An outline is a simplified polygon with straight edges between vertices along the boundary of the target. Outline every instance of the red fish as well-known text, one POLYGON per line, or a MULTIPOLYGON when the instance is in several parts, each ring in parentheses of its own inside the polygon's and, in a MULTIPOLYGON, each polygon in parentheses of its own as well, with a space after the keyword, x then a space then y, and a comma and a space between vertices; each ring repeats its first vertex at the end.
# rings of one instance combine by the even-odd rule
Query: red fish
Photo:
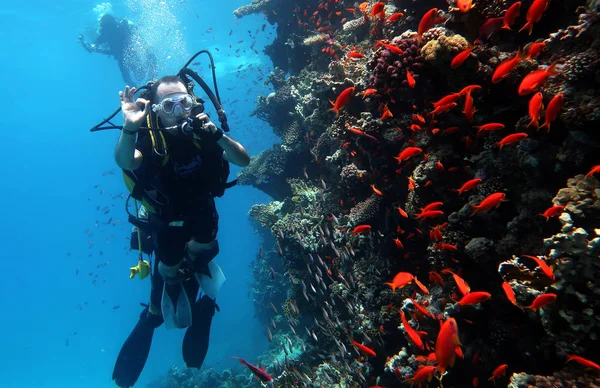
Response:
POLYGON ((266 371, 264 367, 260 368, 250 363, 239 357, 231 357, 238 359, 242 364, 247 366, 254 375, 256 378, 270 386, 273 386, 273 379, 266 371))
POLYGON ((354 51, 352 51, 347 53, 347 56, 353 58, 364 58, 365 56, 364 54, 354 51))
POLYGON ((557 118, 559 113, 562 108, 564 100, 563 94, 557 94, 549 103, 546 109, 545 116, 545 121, 543 125, 538 129, 547 128, 548 133, 550 130, 550 124, 557 118))
POLYGON ((473 189, 483 180, 479 178, 474 178, 464 183, 460 188, 456 190, 458 193, 460 195, 465 192, 473 189))
POLYGON ((593 167, 592 168, 585 176, 586 178, 590 177, 599 172, 600 172, 600 165, 597 165, 593 167))
POLYGON ((567 353, 567 362, 572 361, 574 361, 587 368, 591 368, 593 369, 600 370, 600 365, 597 364, 589 360, 579 356, 575 355, 568 355, 567 353))
POLYGON ((374 4, 371 9, 371 16, 375 16, 379 15, 383 12, 384 12, 385 3, 381 1, 374 4))
POLYGON ((510 6, 506 12, 503 18, 504 24, 501 28, 510 30, 516 19, 519 16, 521 7, 521 2, 519 1, 510 6))
POLYGON ((395 238, 394 241, 397 248, 402 250, 403 248, 404 250, 404 247, 402 243, 399 239, 400 238, 395 238))
POLYGON ((496 379, 502 376, 506 373, 508 366, 508 364, 503 364, 494 369, 493 373, 492 371, 492 376, 487 380, 494 380, 494 384, 496 379))
POLYGON ((445 105, 441 105, 436 107, 433 111, 428 113, 428 116, 432 116, 434 117, 439 114, 447 112, 457 106, 457 102, 453 102, 445 105))
POLYGON ((403 161, 410 159, 410 158, 419 154, 422 153, 422 149, 417 147, 408 147, 406 148, 400 152, 398 156, 393 158, 395 159, 400 163, 403 161))
POLYGON ((399 288, 403 288, 405 286, 409 284, 413 281, 414 277, 413 275, 407 272, 400 272, 393 278, 392 282, 387 282, 383 284, 388 285, 392 288, 393 292, 395 292, 395 289, 399 288))
POLYGON ((357 128, 352 127, 346 123, 346 126, 348 130, 355 134, 367 137, 373 140, 378 142, 378 139, 373 136, 368 134, 361 130, 357 128))
POLYGON ((536 256, 526 255, 522 255, 520 256, 525 257, 535 261, 545 275, 553 281, 555 280, 555 277, 552 270, 547 264, 544 260, 536 256))
POLYGON ((513 58, 505 60, 497 66, 492 77, 492 82, 497 83, 505 78, 515 69, 519 62, 525 58, 524 54, 519 49, 517 53, 513 58))
POLYGON ((490 18, 486 20, 479 30, 479 36, 477 41, 482 42, 488 40, 493 34, 501 29, 504 24, 504 17, 498 17, 494 18, 490 18))
POLYGON ((409 378, 403 381, 408 382, 412 385, 411 386, 418 383, 420 387, 422 383, 426 381, 430 381, 437 367, 435 366, 423 366, 417 370, 414 374, 412 378, 409 378))
POLYGON ((460 11, 462 13, 466 13, 470 11, 470 10, 476 6, 473 4, 473 0, 456 0, 456 9, 460 11))
POLYGON ((401 216, 405 218, 408 218, 408 214, 400 207, 398 205, 397 209, 401 216))
POLYGON ((535 299, 530 306, 525 306, 525 308, 527 308, 531 309, 535 311, 548 305, 552 303, 556 300, 557 296, 556 294, 550 293, 546 293, 548 294, 543 294, 535 298, 535 299))
POLYGON ((435 346, 435 354, 438 365, 435 369, 439 370, 441 374, 445 373, 448 367, 453 367, 456 359, 456 348, 460 346, 458 327, 454 318, 451 318, 443 322, 438 335, 435 346))
POLYGON ((549 6, 550 0, 534 0, 528 10, 526 17, 527 23, 523 26, 519 32, 526 30, 530 33, 528 34, 531 35, 533 28, 534 23, 536 23, 540 21, 542 17, 544 12, 549 6))
POLYGON ((383 110, 381 118, 382 121, 387 119, 393 117, 393 115, 389 109, 387 105, 388 104, 383 104, 383 110))
POLYGON ((527 58, 529 59, 533 59, 535 58, 545 49, 546 45, 543 41, 538 43, 531 43, 525 46, 525 49, 527 54, 527 58))
POLYGON ((474 210, 471 216, 472 216, 479 212, 486 212, 494 208, 499 207, 501 203, 505 201, 506 194, 501 192, 497 192, 489 195, 478 205, 470 205, 474 210))
POLYGON ((541 92, 537 92, 531 99, 529 103, 529 115, 531 119, 530 123, 526 126, 528 127, 532 125, 539 129, 539 120, 541 115, 541 111, 544 107, 543 102, 543 96, 541 92))
POLYGON ((404 326, 405 331, 411 340, 419 349, 424 350, 424 345, 419 335, 414 328, 411 327, 408 322, 403 311, 399 310, 402 322, 404 326))
POLYGON ((481 89, 482 87, 479 85, 469 85, 465 87, 458 93, 460 97, 461 96, 468 94, 481 89))
POLYGON ((423 212, 437 209, 443 205, 443 202, 434 202, 427 205, 421 209, 423 212))
POLYGON ((422 314, 427 317, 431 317, 431 318, 435 319, 435 316, 427 310, 425 310, 427 309, 416 302, 416 301, 411 298, 409 298, 417 310, 422 314))
POLYGON ((346 104, 348 103, 352 96, 355 90, 355 88, 353 87, 349 87, 340 93, 335 102, 335 103, 331 101, 330 102, 333 106, 334 107, 330 109, 330 111, 334 111, 337 115, 339 115, 339 111, 343 109, 346 104))
POLYGON ((556 62, 553 62, 547 69, 534 71, 527 75, 522 81, 519 87, 518 92, 519 95, 522 96, 535 92, 549 77, 559 74, 559 72, 555 70, 556 62))
POLYGON ((454 69, 458 67, 464 63, 470 56, 472 52, 475 48, 476 47, 472 46, 462 51, 454 57, 451 63, 451 68, 454 69))
POLYGON ((434 8, 425 13, 425 14, 421 19, 418 26, 418 37, 419 41, 421 40, 424 32, 425 32, 435 25, 437 17, 438 12, 438 8, 434 8))
POLYGON ((416 82, 413 75, 412 74, 407 68, 406 70, 406 74, 408 86, 411 88, 414 88, 416 84, 416 82))
POLYGON ((498 145, 500 150, 501 150, 504 145, 512 144, 523 140, 529 136, 525 133, 516 133, 507 136, 500 140, 497 144, 498 145))
POLYGON ((402 12, 398 12, 391 15, 387 20, 388 23, 395 22, 401 19, 404 15, 402 12))
POLYGON ((455 282, 459 291, 460 291, 463 296, 465 296, 470 293, 470 287, 466 281, 459 276, 453 272, 449 270, 443 270, 442 273, 449 273, 452 275, 455 282))
POLYGON ((353 234, 357 234, 366 232, 370 230, 372 226, 368 225, 357 225, 352 232, 353 234))
POLYGON ((514 305, 522 309, 522 307, 518 305, 515 294, 513 290, 508 282, 503 282, 502 287, 508 300, 514 305))
POLYGON ((417 219, 424 218, 424 219, 429 218, 435 218, 444 215, 444 212, 440 210, 430 210, 428 211, 422 211, 421 213, 415 214, 415 216, 417 219))
POLYGON ((459 305, 463 306, 476 304, 481 303, 487 300, 491 297, 491 294, 487 292, 479 291, 475 291, 477 292, 473 292, 469 293, 461 298, 458 302, 459 305))
POLYGON ((470 92, 468 92, 465 97, 464 109, 464 113, 466 118, 469 123, 472 123, 474 114, 476 110, 474 106, 473 99, 470 92))
POLYGON ((351 341, 352 345, 356 347, 364 354, 368 356, 375 357, 376 357, 376 355, 375 351, 370 348, 359 343, 353 339, 351 339, 351 341))
POLYGON ((565 207, 564 206, 556 205, 558 206, 553 206, 549 208, 543 213, 539 214, 540 216, 545 217, 547 222, 551 217, 555 217, 561 214, 563 211, 565 207))
POLYGON ((424 294, 429 294, 429 292, 426 286, 418 280, 416 276, 414 278, 415 283, 424 294))
POLYGON ((446 105, 454 102, 458 99, 460 98, 461 94, 457 93, 452 93, 442 98, 436 102, 433 103, 433 106, 436 107, 446 105))
POLYGON ((493 131, 500 130, 506 127, 505 126, 505 125, 501 123, 489 123, 478 126, 474 126, 474 128, 478 130, 478 133, 484 131, 493 131))

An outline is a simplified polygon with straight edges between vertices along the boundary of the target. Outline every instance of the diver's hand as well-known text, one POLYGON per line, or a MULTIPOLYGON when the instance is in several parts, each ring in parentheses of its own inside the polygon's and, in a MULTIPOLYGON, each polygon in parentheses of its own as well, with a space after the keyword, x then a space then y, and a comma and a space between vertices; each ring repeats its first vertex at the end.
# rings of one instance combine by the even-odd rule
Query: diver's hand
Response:
POLYGON ((201 113, 196 116, 196 118, 204 123, 203 127, 202 128, 203 131, 208 132, 214 134, 218 129, 215 124, 211 121, 208 115, 204 113, 201 113))
POLYGON ((120 90, 119 94, 124 123, 124 129, 134 132, 138 130, 140 126, 144 123, 146 117, 150 109, 150 101, 139 97, 134 103, 133 97, 136 90, 136 87, 131 88, 127 85, 124 92, 120 90))

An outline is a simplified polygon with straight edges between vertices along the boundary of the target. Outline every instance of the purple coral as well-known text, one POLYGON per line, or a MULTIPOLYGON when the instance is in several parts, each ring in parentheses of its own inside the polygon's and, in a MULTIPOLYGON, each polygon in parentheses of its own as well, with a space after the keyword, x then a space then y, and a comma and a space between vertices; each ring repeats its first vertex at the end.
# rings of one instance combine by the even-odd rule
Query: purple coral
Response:
MULTIPOLYGON (((384 48, 378 52, 370 63, 373 73, 370 79, 370 87, 382 90, 388 90, 392 91, 407 87, 406 71, 421 67, 421 59, 419 54, 418 41, 414 38, 396 38, 391 44, 399 48, 404 52, 402 54, 394 53, 389 50, 384 48)), ((417 79, 418 75, 413 75, 417 79)))

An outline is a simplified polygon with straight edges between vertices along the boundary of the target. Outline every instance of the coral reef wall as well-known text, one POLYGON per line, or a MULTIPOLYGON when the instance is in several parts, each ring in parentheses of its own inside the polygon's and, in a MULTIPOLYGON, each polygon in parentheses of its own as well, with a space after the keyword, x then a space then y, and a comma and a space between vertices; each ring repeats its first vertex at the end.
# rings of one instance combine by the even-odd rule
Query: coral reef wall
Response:
POLYGON ((360 3, 344 0, 313 1, 257 0, 235 11, 236 17, 258 12, 277 27, 277 38, 266 51, 276 68, 268 79, 275 92, 258 98, 254 114, 269 123, 282 142, 254 158, 238 179, 263 191, 275 200, 268 205, 256 205, 249 212, 265 242, 253 265, 255 307, 273 346, 261 361, 275 379, 275 386, 337 387, 396 386, 428 382, 436 386, 551 386, 592 386, 600 380, 600 281, 600 62, 600 1, 555 1, 543 0, 371 1, 360 3))

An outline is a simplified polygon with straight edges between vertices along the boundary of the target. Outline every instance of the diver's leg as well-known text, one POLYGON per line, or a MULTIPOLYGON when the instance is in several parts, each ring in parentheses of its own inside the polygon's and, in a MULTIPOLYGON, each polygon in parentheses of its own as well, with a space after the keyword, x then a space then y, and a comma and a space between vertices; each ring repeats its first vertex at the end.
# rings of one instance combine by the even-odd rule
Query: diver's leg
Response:
POLYGON ((162 315, 160 309, 160 299, 162 292, 162 286, 163 282, 161 276, 152 276, 152 282, 151 299, 149 305, 144 309, 140 315, 140 319, 131 333, 126 340, 120 351, 113 371, 112 378, 119 387, 125 388, 132 387, 138 379, 143 369, 150 351, 154 329, 160 326, 163 322, 162 315))
POLYGON ((121 71, 122 77, 126 84, 126 85, 135 86, 135 84, 131 77, 130 72, 126 65, 125 64, 123 59, 117 59, 120 71, 121 71))
POLYGON ((192 325, 187 329, 183 340, 182 349, 183 358, 188 368, 195 368, 200 369, 206 356, 208 349, 211 324, 215 312, 216 304, 214 300, 205 295, 200 300, 192 305, 192 325))

